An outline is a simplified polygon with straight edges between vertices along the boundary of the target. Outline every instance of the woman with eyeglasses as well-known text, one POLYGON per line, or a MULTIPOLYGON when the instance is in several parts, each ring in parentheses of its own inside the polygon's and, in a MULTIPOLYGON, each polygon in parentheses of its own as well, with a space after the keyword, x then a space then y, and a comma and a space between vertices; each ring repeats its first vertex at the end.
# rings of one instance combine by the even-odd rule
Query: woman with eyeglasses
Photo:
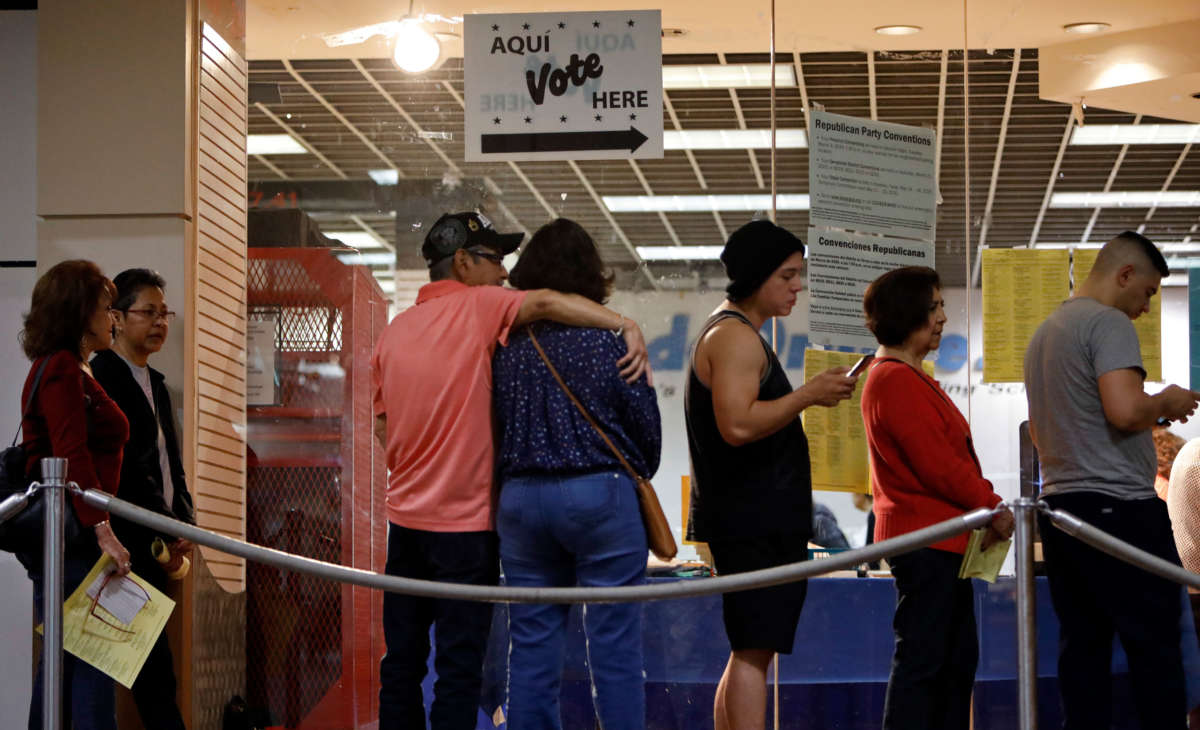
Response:
MULTIPOLYGON (((128 420, 94 377, 88 362, 93 353, 109 349, 112 339, 111 304, 117 290, 91 261, 71 260, 54 265, 36 282, 19 341, 32 364, 22 392, 22 431, 29 478, 38 478, 41 458, 54 456, 68 459, 66 479, 84 488, 117 494, 123 449, 129 434, 128 420)), ((108 514, 84 503, 77 495, 72 497, 73 514, 68 515, 63 559, 64 595, 70 595, 82 582, 102 553, 111 559, 119 576, 130 572, 130 555, 110 526, 108 514)), ((62 654, 63 726, 83 730, 116 730, 113 679, 69 653, 62 654)), ((32 579, 39 622, 44 588, 41 550, 17 555, 32 579)), ((42 728, 42 670, 40 666, 34 681, 28 728, 42 728)))
MULTIPOLYGON (((193 504, 185 481, 170 397, 161 373, 148 365, 149 358, 163 348, 174 313, 167 308, 164 279, 157 273, 147 269, 128 269, 114 277, 117 293, 114 303, 115 335, 112 348, 96 355, 91 362, 96 378, 129 419, 130 433, 121 469, 119 493, 122 499, 149 510, 194 525, 193 504)), ((184 730, 184 724, 175 701, 176 683, 166 632, 160 634, 131 690, 144 727, 165 730, 184 730)), ((193 550, 189 542, 116 517, 112 520, 117 534, 131 552, 134 572, 165 593, 171 576, 181 577, 183 559, 193 550), (169 562, 160 563, 151 550, 157 539, 169 562)))

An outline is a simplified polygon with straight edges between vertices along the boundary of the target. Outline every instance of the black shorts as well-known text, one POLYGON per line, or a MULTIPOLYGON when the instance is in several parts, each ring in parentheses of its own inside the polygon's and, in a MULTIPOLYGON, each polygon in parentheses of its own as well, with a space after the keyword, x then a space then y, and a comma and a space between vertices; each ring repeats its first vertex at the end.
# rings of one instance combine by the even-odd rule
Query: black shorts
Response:
MULTIPOLYGON (((796 630, 807 591, 807 580, 802 580, 780 585, 723 594, 723 620, 732 650, 762 649, 791 655, 796 630)), ((807 538, 794 535, 777 535, 768 537, 733 540, 709 541, 715 568, 720 575, 740 573, 807 560, 807 538)))

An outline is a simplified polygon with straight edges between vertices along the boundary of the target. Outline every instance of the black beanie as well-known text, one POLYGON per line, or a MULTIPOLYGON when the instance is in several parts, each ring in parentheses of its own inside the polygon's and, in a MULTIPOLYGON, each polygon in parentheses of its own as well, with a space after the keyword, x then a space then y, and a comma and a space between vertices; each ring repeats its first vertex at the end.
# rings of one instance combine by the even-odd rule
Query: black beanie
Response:
POLYGON ((732 302, 743 299, 754 293, 786 259, 794 253, 806 251, 804 243, 792 233, 766 219, 750 221, 731 234, 720 257, 730 282, 726 288, 728 297, 732 302))

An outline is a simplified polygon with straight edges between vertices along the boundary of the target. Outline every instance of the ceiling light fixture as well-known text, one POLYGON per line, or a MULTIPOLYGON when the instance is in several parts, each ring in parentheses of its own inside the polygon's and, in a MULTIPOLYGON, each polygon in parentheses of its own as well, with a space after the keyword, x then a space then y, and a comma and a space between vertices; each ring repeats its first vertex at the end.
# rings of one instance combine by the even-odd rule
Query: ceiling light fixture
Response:
POLYGON ((393 60, 399 68, 410 73, 420 73, 428 70, 436 64, 441 54, 440 44, 434 34, 427 30, 419 19, 410 17, 402 20, 394 40, 393 60))
MULTIPOLYGON (((335 231, 323 232, 326 237, 337 240, 347 247, 359 250, 359 251, 384 249, 388 247, 379 241, 377 237, 365 231, 357 230, 335 231)), ((359 263, 355 261, 351 263, 359 263)))
MULTIPOLYGON (((764 211, 770 209, 771 196, 767 194, 748 194, 744 195, 685 195, 663 196, 603 196, 603 202, 610 212, 700 212, 723 211, 764 211)), ((777 210, 809 210, 809 194, 779 194, 777 198, 777 210)))
POLYGON ((1127 191, 1123 192, 1070 192, 1054 193, 1049 204, 1049 208, 1105 208, 1200 207, 1200 191, 1127 191))
POLYGON ((921 27, 912 25, 885 25, 874 28, 874 30, 878 35, 899 36, 911 35, 919 33, 922 29, 921 27))
POLYGON ((305 154, 307 150, 293 137, 287 134, 254 134, 247 137, 247 154, 252 155, 305 154))
POLYGON ((398 170, 394 168, 384 168, 380 169, 371 169, 367 171, 370 178, 379 185, 394 185, 398 184, 399 174, 398 170))
POLYGON ((724 246, 665 246, 636 246, 637 253, 644 261, 682 261, 705 260, 718 260, 724 246))
POLYGON ((1093 22, 1082 22, 1067 24, 1061 27, 1065 32, 1076 34, 1091 34, 1105 31, 1112 26, 1108 23, 1091 21, 1093 22))
POLYGON ((395 263, 396 256, 393 252, 387 251, 388 252, 374 253, 342 252, 337 253, 336 256, 342 262, 350 265, 383 266, 395 263))
MULTIPOLYGON (((771 133, 769 129, 735 129, 731 130, 666 130, 663 134, 663 144, 665 150, 690 150, 768 149, 771 145, 771 133)), ((801 149, 807 147, 807 137, 804 129, 778 129, 776 133, 776 149, 801 149)))
MULTIPOLYGON (((749 64, 671 65, 663 66, 663 89, 724 88, 746 88, 771 86, 770 63, 763 64, 749 64)), ((775 81, 777 87, 793 87, 797 85, 793 64, 776 64, 775 81)))
POLYGON ((1071 145, 1166 144, 1188 144, 1200 141, 1200 124, 1148 124, 1144 125, 1122 124, 1098 124, 1074 128, 1070 141, 1071 145))
MULTIPOLYGON (((1200 242, 1165 242, 1155 241, 1155 245, 1162 253, 1200 253, 1200 242)), ((1035 248, 1044 250, 1049 249, 1072 249, 1076 250, 1085 249, 1101 249, 1105 242, 1073 243, 1059 242, 1037 243, 1035 248)), ((1200 262, 1200 258, 1195 260, 1200 262)))

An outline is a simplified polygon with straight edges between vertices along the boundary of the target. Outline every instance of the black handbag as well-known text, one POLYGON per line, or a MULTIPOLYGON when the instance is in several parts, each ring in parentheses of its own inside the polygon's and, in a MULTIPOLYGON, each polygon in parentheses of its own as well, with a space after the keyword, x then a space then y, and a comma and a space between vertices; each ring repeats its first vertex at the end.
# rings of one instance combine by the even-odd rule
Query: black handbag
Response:
MULTIPOLYGON (((0 550, 17 554, 40 556, 43 538, 45 505, 41 490, 31 496, 24 510, 0 524, 0 550)), ((24 493, 35 478, 28 475, 27 455, 23 446, 17 443, 17 435, 21 432, 19 423, 11 445, 0 452, 0 502, 17 493, 24 493)), ((72 503, 68 499, 64 511, 64 545, 70 545, 82 532, 72 503)), ((22 421, 30 414, 39 385, 50 358, 46 357, 38 368, 31 389, 29 399, 22 410, 22 421)))

